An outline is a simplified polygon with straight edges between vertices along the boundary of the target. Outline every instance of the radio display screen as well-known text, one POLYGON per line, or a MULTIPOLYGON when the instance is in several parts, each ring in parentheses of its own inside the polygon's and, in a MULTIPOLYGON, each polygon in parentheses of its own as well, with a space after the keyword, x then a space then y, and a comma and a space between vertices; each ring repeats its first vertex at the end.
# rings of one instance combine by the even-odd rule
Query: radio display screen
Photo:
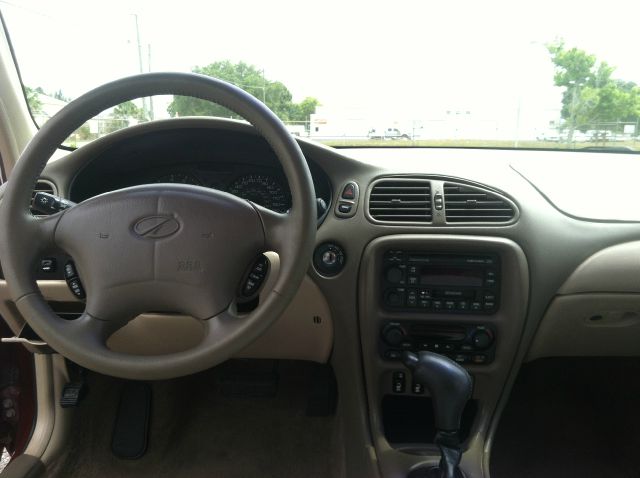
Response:
POLYGON ((421 267, 420 274, 420 285, 428 286, 477 287, 482 287, 483 283, 483 272, 481 269, 471 268, 438 267, 430 266, 421 267))

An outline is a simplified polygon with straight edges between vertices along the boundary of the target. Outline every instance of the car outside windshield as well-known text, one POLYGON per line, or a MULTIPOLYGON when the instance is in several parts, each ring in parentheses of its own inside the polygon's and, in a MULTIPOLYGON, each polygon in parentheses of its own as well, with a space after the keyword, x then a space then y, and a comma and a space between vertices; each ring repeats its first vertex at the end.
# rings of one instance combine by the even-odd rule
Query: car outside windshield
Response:
MULTIPOLYGON (((328 0, 318 3, 287 1, 203 2, 191 0, 176 2, 135 1, 93 2, 82 1, 0 0, 0 7, 10 34, 32 115, 39 126, 74 97, 108 81, 146 71, 193 71, 231 81, 267 104, 287 125, 292 134, 338 146, 419 146, 549 148, 632 151, 640 148, 640 62, 637 55, 637 20, 640 16, 640 3, 631 0, 603 6, 575 1, 554 2, 456 1, 435 3, 414 1, 378 2, 328 0)), ((235 117, 229 110, 189 97, 152 97, 121 104, 90 120, 67 140, 76 147, 124 127, 156 119, 187 116, 235 117)))

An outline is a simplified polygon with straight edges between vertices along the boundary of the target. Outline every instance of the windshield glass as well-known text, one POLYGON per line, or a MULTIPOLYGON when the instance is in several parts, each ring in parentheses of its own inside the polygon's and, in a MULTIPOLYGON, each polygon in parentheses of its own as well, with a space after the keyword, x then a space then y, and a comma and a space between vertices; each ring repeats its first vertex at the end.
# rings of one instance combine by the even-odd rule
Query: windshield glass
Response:
MULTIPOLYGON (((135 1, 94 4, 84 1, 0 0, 0 5, 10 33, 32 113, 40 125, 67 102, 94 87, 117 78, 147 71, 194 71, 231 81, 265 102, 287 124, 292 134, 340 146, 429 146, 639 149, 640 67, 635 36, 640 10, 638 1, 623 1, 603 7, 579 1, 512 2, 508 1, 386 2, 326 0, 312 5, 296 1, 203 2, 190 0, 175 2, 135 1)), ((153 119, 199 115, 234 117, 228 110, 190 98, 156 97, 122 104, 89 121, 68 140, 76 146, 126 126, 153 119)))

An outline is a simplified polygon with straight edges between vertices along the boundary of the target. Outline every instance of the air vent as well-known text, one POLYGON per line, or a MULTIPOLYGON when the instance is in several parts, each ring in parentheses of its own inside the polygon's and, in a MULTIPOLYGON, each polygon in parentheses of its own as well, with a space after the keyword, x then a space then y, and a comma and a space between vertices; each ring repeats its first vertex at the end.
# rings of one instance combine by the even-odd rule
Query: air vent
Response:
MULTIPOLYGON (((35 187, 31 196, 31 202, 33 202, 33 199, 36 193, 41 192, 56 195, 56 190, 54 185, 49 180, 38 179, 36 183, 35 187)), ((41 215, 40 213, 36 214, 32 209, 31 211, 33 215, 41 215)))
POLYGON ((399 179, 381 180, 374 184, 369 197, 369 214, 375 220, 385 222, 430 222, 432 218, 431 195, 431 186, 430 181, 421 179, 399 179))
POLYGON ((516 216, 515 208, 511 202, 500 196, 487 190, 476 187, 453 183, 445 182, 444 187, 445 214, 447 223, 504 223, 509 222, 516 216))

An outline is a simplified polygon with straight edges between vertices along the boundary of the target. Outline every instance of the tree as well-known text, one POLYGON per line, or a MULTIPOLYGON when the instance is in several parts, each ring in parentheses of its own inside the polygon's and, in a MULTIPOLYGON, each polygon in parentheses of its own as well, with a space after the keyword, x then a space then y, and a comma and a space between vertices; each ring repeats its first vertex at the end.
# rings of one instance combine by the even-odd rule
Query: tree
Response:
POLYGON ((114 118, 125 119, 135 119, 139 121, 149 121, 145 114, 142 108, 140 108, 131 101, 128 101, 115 107, 112 115, 114 118))
POLYGON ((556 68, 554 76, 555 85, 565 88, 562 101, 562 118, 567 121, 568 129, 567 141, 571 144, 576 128, 585 131, 595 122, 636 122, 640 116, 640 88, 634 83, 611 78, 616 69, 603 61, 598 62, 595 56, 576 48, 567 49, 562 41, 546 45, 556 68))
MULTIPOLYGON (((264 72, 253 65, 242 62, 236 63, 227 60, 216 62, 204 67, 194 67, 193 72, 224 80, 243 89, 262 101, 283 121, 307 121, 310 113, 314 111, 319 102, 314 98, 306 98, 299 104, 293 103, 291 93, 282 82, 269 80, 264 76, 264 72)), ((240 116, 224 107, 207 101, 191 97, 175 96, 167 110, 172 117, 179 116, 214 116, 240 119, 240 116)))
POLYGON ((29 108, 32 114, 38 114, 43 112, 42 103, 38 95, 42 92, 41 88, 35 89, 25 86, 25 93, 29 108))

